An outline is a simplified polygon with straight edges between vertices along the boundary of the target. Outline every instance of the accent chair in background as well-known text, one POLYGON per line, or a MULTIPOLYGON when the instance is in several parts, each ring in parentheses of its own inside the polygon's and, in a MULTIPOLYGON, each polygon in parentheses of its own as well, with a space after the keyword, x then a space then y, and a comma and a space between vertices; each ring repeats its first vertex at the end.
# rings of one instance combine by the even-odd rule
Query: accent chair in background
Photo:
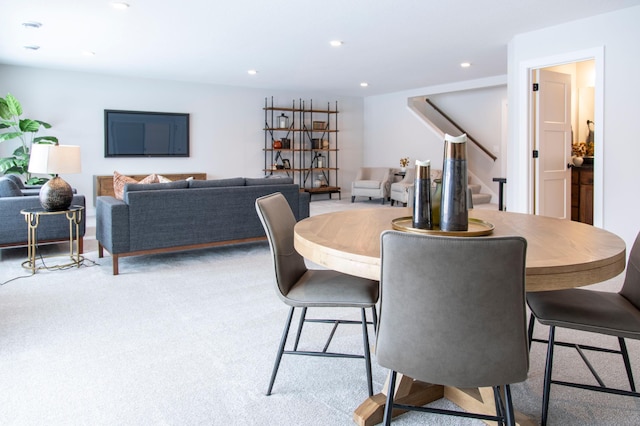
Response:
POLYGON ((391 177, 392 177, 391 168, 379 167, 361 167, 358 172, 355 179, 352 183, 351 192, 351 203, 355 201, 356 196, 364 196, 370 199, 375 198, 382 198, 382 205, 388 197, 390 193, 391 177))

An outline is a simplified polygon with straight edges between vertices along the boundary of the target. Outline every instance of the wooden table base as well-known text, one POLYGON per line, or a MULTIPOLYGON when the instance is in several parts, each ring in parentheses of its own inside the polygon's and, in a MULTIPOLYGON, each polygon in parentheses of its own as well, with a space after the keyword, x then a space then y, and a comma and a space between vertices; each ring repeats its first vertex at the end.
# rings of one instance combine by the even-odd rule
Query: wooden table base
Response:
MULTIPOLYGON (((442 398, 446 398, 466 411, 492 415, 496 414, 493 392, 492 388, 463 389, 439 385, 430 384, 414 380, 406 376, 400 376, 394 401, 402 404, 422 406, 442 398)), ((355 410, 353 419, 358 426, 372 426, 383 422, 388 382, 383 392, 368 398, 355 410)), ((515 412, 516 421, 519 426, 533 426, 538 424, 523 414, 515 412)), ((406 410, 394 409, 393 417, 403 414, 406 410)), ((487 420, 488 424, 497 424, 487 420)))

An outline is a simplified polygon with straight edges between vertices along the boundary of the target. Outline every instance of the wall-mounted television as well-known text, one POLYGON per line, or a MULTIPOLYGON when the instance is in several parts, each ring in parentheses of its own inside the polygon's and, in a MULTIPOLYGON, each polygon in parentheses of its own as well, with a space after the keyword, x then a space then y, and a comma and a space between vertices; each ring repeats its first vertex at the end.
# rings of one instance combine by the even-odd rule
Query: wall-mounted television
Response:
POLYGON ((105 157, 189 157, 189 113, 168 113, 113 110, 104 110, 105 134, 105 157))

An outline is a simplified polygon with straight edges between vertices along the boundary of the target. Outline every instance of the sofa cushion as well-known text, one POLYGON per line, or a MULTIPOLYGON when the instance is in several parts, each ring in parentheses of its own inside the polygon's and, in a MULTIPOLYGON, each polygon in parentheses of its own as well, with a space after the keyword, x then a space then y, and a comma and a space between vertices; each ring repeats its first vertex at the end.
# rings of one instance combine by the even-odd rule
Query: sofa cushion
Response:
POLYGON ((241 186, 245 186, 245 178, 241 177, 237 177, 235 178, 218 179, 204 180, 193 180, 189 181, 189 188, 203 188, 220 187, 241 186))
POLYGON ((354 186, 360 188, 364 188, 377 189, 381 187, 381 182, 376 180, 360 180, 354 182, 354 186))
POLYGON ((5 177, 13 181, 17 185, 20 190, 25 189, 25 186, 22 180, 18 175, 12 174, 7 174, 9 175, 5 175, 5 177))
POLYGON ((2 177, 0 180, 0 197, 10 197, 23 196, 22 192, 18 185, 12 180, 7 177, 2 177))
POLYGON ((173 181, 162 183, 137 183, 133 184, 129 183, 124 186, 124 192, 139 191, 152 190, 175 189, 183 189, 188 188, 188 181, 184 180, 180 180, 178 181, 173 181))
POLYGON ((269 177, 265 178, 245 178, 245 186, 264 185, 278 185, 293 184, 293 178, 289 177, 275 177, 277 178, 269 177))
POLYGON ((134 179, 127 176, 121 174, 114 170, 114 180, 113 184, 114 190, 114 195, 116 199, 123 200, 124 187, 126 183, 141 183, 143 184, 158 183, 158 179, 156 174, 152 174, 146 177, 139 182, 134 179))
POLYGON ((176 181, 164 183, 154 183, 148 184, 138 183, 134 184, 130 183, 126 184, 123 193, 123 201, 127 204, 129 204, 129 195, 131 192, 144 191, 166 190, 171 189, 188 189, 188 182, 185 180, 176 181))

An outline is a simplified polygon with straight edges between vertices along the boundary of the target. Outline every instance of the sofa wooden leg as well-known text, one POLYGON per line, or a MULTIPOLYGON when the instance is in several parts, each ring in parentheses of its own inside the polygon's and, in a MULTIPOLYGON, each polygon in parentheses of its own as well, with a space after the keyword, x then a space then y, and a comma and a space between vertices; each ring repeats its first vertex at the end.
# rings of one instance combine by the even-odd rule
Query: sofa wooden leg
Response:
POLYGON ((113 275, 117 275, 119 274, 118 261, 118 255, 112 255, 113 274, 113 275))
POLYGON ((84 248, 83 242, 83 238, 81 235, 78 239, 78 253, 80 254, 84 254, 83 248, 84 248))
POLYGON ((98 256, 99 258, 103 258, 104 254, 103 250, 103 246, 99 243, 98 244, 98 256))
POLYGON ((351 203, 354 203, 356 197, 354 196, 352 196, 351 199, 351 203))

